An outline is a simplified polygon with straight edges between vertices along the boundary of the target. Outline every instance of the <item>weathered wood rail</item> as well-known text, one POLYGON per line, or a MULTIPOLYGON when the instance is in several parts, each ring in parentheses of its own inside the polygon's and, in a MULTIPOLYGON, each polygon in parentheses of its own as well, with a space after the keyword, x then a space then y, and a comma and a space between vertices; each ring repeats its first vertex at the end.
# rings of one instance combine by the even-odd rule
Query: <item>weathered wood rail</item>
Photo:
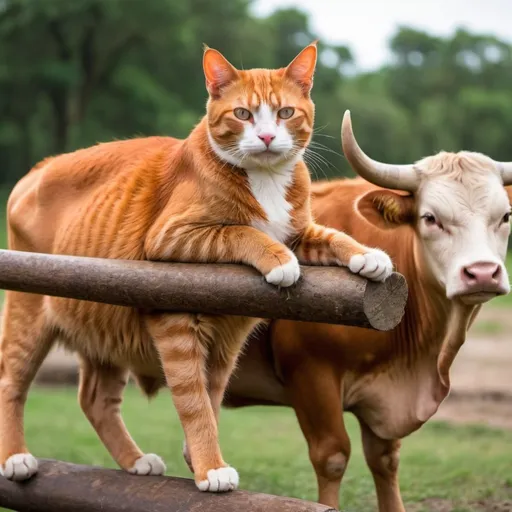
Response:
POLYGON ((78 299, 144 309, 236 315, 273 319, 286 319, 356 326, 388 331, 398 324, 403 316, 408 291, 405 277, 395 272, 383 283, 375 283, 353 274, 344 268, 303 266, 301 280, 291 288, 279 289, 265 282, 263 277, 256 270, 244 265, 170 263, 92 258, 0 250, 0 288, 17 291, 78 299))
POLYGON ((199 492, 192 480, 168 477, 146 476, 134 476, 122 471, 70 464, 64 462, 39 459, 39 473, 28 481, 20 483, 12 482, 0 477, 0 506, 20 512, 194 512, 334 512, 334 509, 314 503, 270 495, 240 491, 217 495, 199 492))
MULTIPOLYGON (((384 283, 371 282, 338 267, 302 267, 302 277, 294 287, 281 290, 266 283, 261 275, 249 266, 164 263, 91 258, 0 250, 0 288, 22 292, 64 297, 150 310, 238 315, 272 319, 281 319, 351 325, 382 330, 393 329, 403 317, 408 291, 403 275, 395 273, 384 283)), ((178 478, 133 476, 121 471, 82 466, 52 460, 40 460, 39 474, 24 483, 11 482, 0 477, 0 506, 20 512, 200 512, 325 512, 334 510, 315 503, 243 491, 217 495, 199 492, 192 481, 178 478)))

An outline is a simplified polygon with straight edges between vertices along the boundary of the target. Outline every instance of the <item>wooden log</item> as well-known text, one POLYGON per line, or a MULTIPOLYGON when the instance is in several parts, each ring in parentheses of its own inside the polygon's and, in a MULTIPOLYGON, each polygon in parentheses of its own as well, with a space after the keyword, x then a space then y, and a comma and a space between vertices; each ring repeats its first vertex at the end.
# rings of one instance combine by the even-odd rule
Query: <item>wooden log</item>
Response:
POLYGON ((243 491, 219 494, 212 494, 199 492, 192 480, 166 477, 146 476, 135 476, 119 470, 114 470, 78 465, 44 459, 39 461, 39 473, 31 479, 22 483, 12 482, 0 477, 0 506, 20 512, 197 512, 334 512, 334 510, 319 504, 293 499, 243 491))
POLYGON ((300 281, 291 288, 280 289, 267 283, 255 269, 243 265, 170 263, 91 258, 0 250, 0 288, 24 292, 64 297, 152 310, 161 310, 250 316, 259 318, 282 319, 350 325, 385 330, 393 329, 403 317, 408 290, 405 278, 396 272, 383 283, 371 282, 341 267, 321 267, 303 266, 300 281))

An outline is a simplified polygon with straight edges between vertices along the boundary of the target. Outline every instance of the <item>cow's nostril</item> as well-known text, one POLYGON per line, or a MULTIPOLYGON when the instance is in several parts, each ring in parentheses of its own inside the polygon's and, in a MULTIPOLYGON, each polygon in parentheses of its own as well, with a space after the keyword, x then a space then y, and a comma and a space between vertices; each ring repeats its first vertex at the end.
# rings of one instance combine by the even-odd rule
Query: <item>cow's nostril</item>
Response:
POLYGON ((464 276, 465 277, 470 280, 472 280, 476 279, 476 278, 475 274, 471 273, 468 269, 469 268, 464 268, 463 272, 464 276))
POLYGON ((502 266, 493 262, 479 262, 463 267, 461 274, 462 279, 467 283, 465 284, 472 286, 481 284, 481 285, 485 286, 498 283, 501 277, 502 266))

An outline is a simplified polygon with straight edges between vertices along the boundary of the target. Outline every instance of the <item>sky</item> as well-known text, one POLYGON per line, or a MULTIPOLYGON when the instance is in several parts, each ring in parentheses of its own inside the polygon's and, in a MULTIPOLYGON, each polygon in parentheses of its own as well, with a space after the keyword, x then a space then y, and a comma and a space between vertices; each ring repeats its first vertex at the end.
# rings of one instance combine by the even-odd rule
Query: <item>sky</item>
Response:
POLYGON ((484 34, 491 34, 512 43, 512 0, 316 0, 255 0, 254 13, 265 15, 280 7, 296 7, 309 13, 313 31, 328 42, 344 44, 350 47, 355 57, 357 68, 367 70, 378 68, 389 59, 388 42, 400 24, 427 31, 435 35, 450 35, 459 27, 465 28, 472 32, 484 34))

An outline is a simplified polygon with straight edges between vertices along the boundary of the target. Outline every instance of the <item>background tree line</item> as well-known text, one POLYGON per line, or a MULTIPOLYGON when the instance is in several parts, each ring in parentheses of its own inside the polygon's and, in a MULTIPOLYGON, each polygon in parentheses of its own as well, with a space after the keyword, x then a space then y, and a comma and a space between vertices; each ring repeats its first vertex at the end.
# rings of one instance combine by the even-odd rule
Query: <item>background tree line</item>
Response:
MULTIPOLYGON (((307 15, 295 9, 282 9, 263 19, 251 14, 251 0, 210 1, 206 0, 0 0, 0 184, 12 184, 42 157, 111 139, 156 134, 185 136, 203 114, 206 98, 201 62, 203 42, 221 51, 238 67, 280 67, 288 63, 304 45, 319 37, 310 30, 307 15)), ((349 47, 325 44, 320 37, 320 56, 313 93, 317 108, 316 131, 308 162, 316 178, 352 173, 341 154, 339 133, 342 113, 350 107, 357 135, 362 147, 376 159, 404 164, 441 150, 467 149, 484 152, 496 159, 512 161, 512 146, 508 140, 512 131, 512 45, 491 36, 472 34, 462 29, 446 39, 402 26, 390 41, 393 61, 375 72, 357 73, 349 47)))

